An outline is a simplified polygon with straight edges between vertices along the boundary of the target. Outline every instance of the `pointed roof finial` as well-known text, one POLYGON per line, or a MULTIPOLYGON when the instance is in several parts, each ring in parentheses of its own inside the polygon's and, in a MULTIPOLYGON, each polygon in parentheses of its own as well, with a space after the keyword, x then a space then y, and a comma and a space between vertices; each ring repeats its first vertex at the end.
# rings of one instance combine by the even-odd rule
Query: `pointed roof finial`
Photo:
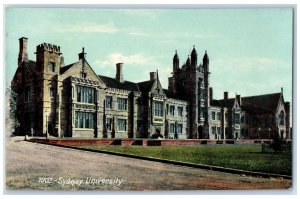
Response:
POLYGON ((156 71, 156 89, 158 93, 159 89, 158 82, 159 81, 158 77, 159 79, 158 74, 158 68, 156 71))
POLYGON ((281 93, 283 93, 283 87, 281 87, 281 93))
POLYGON ((85 59, 86 52, 85 54, 84 49, 84 47, 82 47, 82 52, 77 55, 79 55, 79 59, 85 59))
POLYGON ((207 54, 207 50, 205 50, 205 54, 207 54))
POLYGON ((176 55, 177 54, 177 50, 175 50, 176 55))
POLYGON ((193 45, 194 50, 195 49, 195 45, 193 45))

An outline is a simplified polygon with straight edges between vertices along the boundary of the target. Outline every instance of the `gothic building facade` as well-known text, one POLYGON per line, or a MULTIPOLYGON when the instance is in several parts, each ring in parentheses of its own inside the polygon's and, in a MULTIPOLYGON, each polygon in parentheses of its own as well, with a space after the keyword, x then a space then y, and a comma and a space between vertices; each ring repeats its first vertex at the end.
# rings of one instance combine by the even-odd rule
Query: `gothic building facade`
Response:
POLYGON ((206 51, 203 57, 202 64, 198 64, 198 56, 195 47, 184 64, 180 66, 179 57, 176 51, 173 60, 173 71, 169 81, 168 89, 163 89, 159 79, 158 71, 150 73, 149 80, 141 82, 126 81, 123 76, 123 63, 116 63, 116 74, 115 78, 108 77, 96 74, 86 59, 86 54, 83 48, 77 61, 68 65, 64 65, 64 60, 59 46, 45 43, 36 46, 36 61, 29 60, 27 51, 28 39, 23 37, 19 39, 20 45, 17 69, 11 85, 12 91, 16 93, 16 102, 17 106, 16 115, 20 125, 14 132, 20 135, 28 134, 32 132, 36 135, 48 135, 56 137, 124 138, 148 138, 161 137, 165 139, 245 139, 272 138, 279 136, 284 139, 289 138, 289 102, 284 102, 282 92, 258 96, 244 97, 237 95, 232 99, 228 99, 228 93, 224 92, 224 99, 220 100, 213 99, 213 90, 210 86, 209 77, 209 58, 206 51))

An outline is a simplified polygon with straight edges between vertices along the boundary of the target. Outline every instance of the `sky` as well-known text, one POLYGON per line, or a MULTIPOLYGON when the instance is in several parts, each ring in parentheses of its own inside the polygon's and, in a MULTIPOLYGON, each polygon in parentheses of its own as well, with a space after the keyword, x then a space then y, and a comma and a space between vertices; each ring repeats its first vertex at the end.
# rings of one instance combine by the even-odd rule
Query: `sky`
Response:
POLYGON ((5 14, 6 80, 5 84, 8 88, 16 70, 19 47, 18 38, 23 37, 28 37, 28 55, 30 60, 35 60, 35 54, 36 46, 44 42, 59 45, 66 65, 78 61, 78 56, 83 46, 87 54, 86 59, 97 74, 114 77, 116 70, 115 64, 120 62, 124 63, 124 76, 125 80, 136 82, 149 80, 149 72, 158 70, 161 83, 164 88, 168 88, 168 79, 171 75, 172 69, 172 60, 176 49, 179 56, 181 65, 185 62, 194 45, 198 53, 198 63, 202 60, 206 49, 210 60, 210 84, 213 88, 213 95, 215 99, 222 99, 224 90, 229 92, 229 97, 233 97, 237 94, 248 96, 280 92, 283 87, 285 101, 292 101, 293 33, 293 11, 289 8, 261 8, 229 9, 132 9, 66 8, 27 8, 7 7, 5 14))

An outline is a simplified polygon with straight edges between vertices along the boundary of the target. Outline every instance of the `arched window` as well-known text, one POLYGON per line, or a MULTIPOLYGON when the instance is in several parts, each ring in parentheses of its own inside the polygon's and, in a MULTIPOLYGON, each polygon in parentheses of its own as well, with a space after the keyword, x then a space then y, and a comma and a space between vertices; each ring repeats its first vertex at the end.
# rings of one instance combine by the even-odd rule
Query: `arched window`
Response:
POLYGON ((279 115, 279 125, 284 125, 284 123, 285 115, 283 111, 281 111, 279 115))

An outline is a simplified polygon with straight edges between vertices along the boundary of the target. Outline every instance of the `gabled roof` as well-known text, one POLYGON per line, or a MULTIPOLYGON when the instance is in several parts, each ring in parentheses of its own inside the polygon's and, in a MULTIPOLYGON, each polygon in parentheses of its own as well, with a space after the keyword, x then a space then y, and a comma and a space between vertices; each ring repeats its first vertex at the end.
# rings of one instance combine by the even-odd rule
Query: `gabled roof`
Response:
POLYGON ((150 92, 153 85, 155 81, 156 80, 150 80, 146 81, 137 83, 140 91, 143 92, 150 92))
POLYGON ((281 95, 281 93, 275 93, 271 94, 261 95, 256 96, 242 97, 242 106, 246 111, 253 112, 253 111, 263 113, 261 112, 266 112, 271 113, 275 111, 276 111, 281 95))
POLYGON ((76 62, 62 67, 60 69, 60 74, 62 74, 70 68, 76 63, 78 62, 76 62))
POLYGON ((135 91, 139 91, 139 88, 137 84, 133 82, 128 81, 124 81, 123 83, 118 82, 116 79, 109 77, 98 75, 103 82, 105 83, 107 87, 119 89, 126 90, 135 91))
MULTIPOLYGON (((269 94, 254 96, 242 97, 241 99, 242 109, 250 113, 258 114, 261 113, 271 113, 275 111, 276 111, 281 95, 281 93, 272 93, 274 94, 269 94)), ((235 98, 229 98, 231 99, 213 100, 211 102, 211 106, 225 107, 232 108, 234 104, 235 98)))

